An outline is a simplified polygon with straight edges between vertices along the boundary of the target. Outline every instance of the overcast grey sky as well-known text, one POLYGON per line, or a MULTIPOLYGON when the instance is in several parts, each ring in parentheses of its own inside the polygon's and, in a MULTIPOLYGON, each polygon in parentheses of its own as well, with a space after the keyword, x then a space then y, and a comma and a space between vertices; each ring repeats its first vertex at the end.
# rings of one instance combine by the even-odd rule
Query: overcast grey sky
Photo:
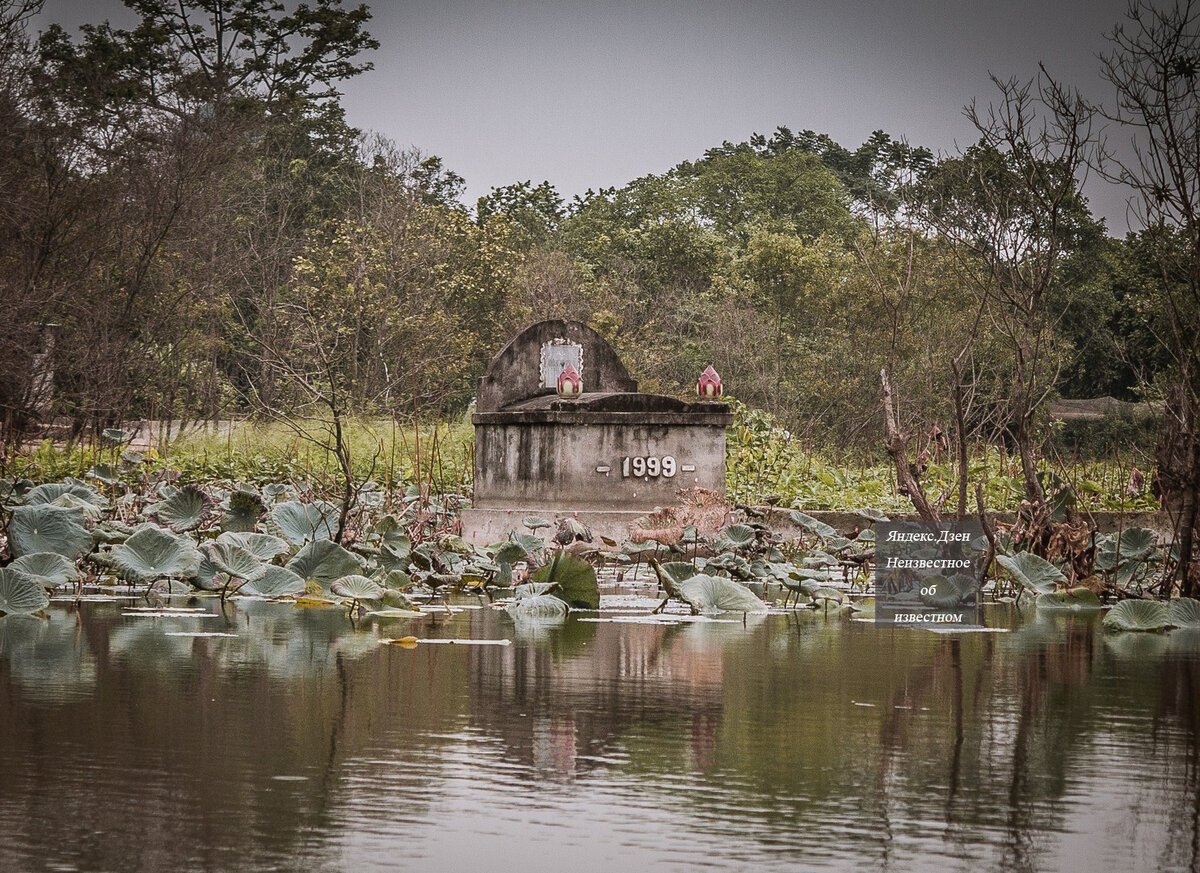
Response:
MULTIPOLYGON (((975 97, 984 103, 995 94, 987 75, 1032 77, 1042 60, 1052 74, 1099 98, 1107 98, 1095 56, 1106 47, 1104 35, 1125 16, 1126 0, 992 0, 841 0, 641 0, 495 0, 491 3, 456 0, 378 1, 370 29, 382 45, 372 56, 376 69, 343 85, 350 123, 438 156, 467 180, 467 203, 499 184, 547 179, 566 196, 660 172, 725 140, 736 142, 780 126, 824 132, 853 149, 876 128, 938 151, 950 151, 975 139, 961 108, 975 97)), ((44 18, 71 26, 86 20, 130 21, 118 0, 47 0, 44 18)), ((1110 231, 1124 232, 1123 195, 1095 182, 1089 185, 1094 209, 1109 220, 1110 231)))

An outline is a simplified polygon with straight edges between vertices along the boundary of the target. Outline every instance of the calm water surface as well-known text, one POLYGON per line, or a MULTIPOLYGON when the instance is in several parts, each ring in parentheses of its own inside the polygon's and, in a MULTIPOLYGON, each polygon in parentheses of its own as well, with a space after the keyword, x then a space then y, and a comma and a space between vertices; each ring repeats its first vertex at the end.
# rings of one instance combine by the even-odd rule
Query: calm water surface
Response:
POLYGON ((1108 635, 1086 617, 1019 618, 998 610, 988 620, 1012 632, 950 635, 800 614, 669 625, 571 620, 559 625, 519 625, 490 608, 465 609, 449 619, 371 619, 354 629, 343 612, 253 601, 221 606, 203 599, 201 615, 155 617, 131 614, 132 602, 53 603, 50 620, 0 617, 0 871, 512 870, 527 873, 632 870, 1200 871, 1199 633, 1108 635), (380 646, 378 638, 406 636, 512 639, 512 646, 380 646))

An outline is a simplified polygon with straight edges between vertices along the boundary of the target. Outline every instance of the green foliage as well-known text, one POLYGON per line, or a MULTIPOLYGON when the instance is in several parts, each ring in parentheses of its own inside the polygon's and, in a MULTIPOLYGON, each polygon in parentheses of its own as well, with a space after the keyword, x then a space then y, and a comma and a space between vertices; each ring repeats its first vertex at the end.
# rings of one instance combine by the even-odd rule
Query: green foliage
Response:
POLYGON ((1167 605, 1160 601, 1136 599, 1126 599, 1116 604, 1104 617, 1103 624, 1106 629, 1125 631, 1161 631, 1170 626, 1171 621, 1167 605))
POLYGON ((38 579, 11 567, 2 567, 0 571, 0 615, 16 614, 20 615, 33 613, 45 608, 49 603, 48 595, 38 579))

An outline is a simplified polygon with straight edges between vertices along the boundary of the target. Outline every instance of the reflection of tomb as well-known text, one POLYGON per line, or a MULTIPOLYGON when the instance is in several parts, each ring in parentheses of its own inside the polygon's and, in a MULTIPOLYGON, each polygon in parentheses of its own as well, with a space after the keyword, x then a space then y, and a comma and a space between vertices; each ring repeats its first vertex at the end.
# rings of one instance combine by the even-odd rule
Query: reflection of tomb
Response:
POLYGON ((472 651, 471 710, 473 726, 502 739, 509 757, 529 766, 538 779, 569 782, 600 766, 634 736, 645 733, 673 736, 678 749, 689 748, 694 769, 711 770, 715 759, 715 737, 723 719, 725 694, 724 645, 727 636, 703 627, 623 624, 601 626, 571 620, 538 636, 536 644, 521 644, 521 627, 516 628, 518 645, 507 647, 481 647, 472 651))
POLYGON ((728 405, 715 401, 687 402, 668 396, 638 393, 637 385, 607 342, 593 330, 578 322, 542 321, 519 333, 491 362, 481 382, 475 415, 476 447, 473 508, 463 512, 464 537, 478 544, 493 542, 522 527, 522 520, 532 514, 552 519, 575 514, 595 532, 622 541, 630 522, 659 506, 676 503, 678 490, 701 487, 723 494, 725 469, 725 428, 733 421, 728 405), (583 393, 576 397, 559 396, 554 386, 568 363, 582 375, 583 393))

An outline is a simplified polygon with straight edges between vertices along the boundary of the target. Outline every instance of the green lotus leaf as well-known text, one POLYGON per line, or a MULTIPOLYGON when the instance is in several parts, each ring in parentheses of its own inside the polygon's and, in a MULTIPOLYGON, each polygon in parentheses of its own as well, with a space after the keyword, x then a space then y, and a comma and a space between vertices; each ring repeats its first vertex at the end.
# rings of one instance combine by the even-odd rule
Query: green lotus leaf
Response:
POLYGON ((290 551, 289 544, 281 538, 268 534, 226 531, 217 537, 216 542, 240 546, 248 551, 261 561, 269 561, 276 557, 290 551))
POLYGON ((104 513, 104 508, 82 499, 70 493, 64 493, 47 505, 70 509, 78 511, 89 521, 94 521, 100 518, 104 513))
POLYGON ((767 612, 767 606, 745 586, 729 578, 709 575, 696 575, 684 581, 678 586, 681 598, 695 610, 702 612, 721 611, 750 612, 767 612))
POLYGON ((750 547, 756 542, 756 534, 755 529, 747 525, 741 524, 736 524, 723 529, 713 542, 713 547, 719 551, 734 550, 734 551, 750 547))
POLYGON ((557 584, 556 595, 573 608, 594 610, 599 608, 599 594, 597 580, 594 568, 585 561, 568 553, 556 552, 551 563, 538 569, 531 577, 531 582, 550 583, 557 584))
POLYGON ((704 566, 705 571, 716 570, 726 570, 732 575, 740 579, 751 579, 754 575, 750 563, 744 558, 731 552, 725 552, 708 560, 704 566))
POLYGON ((332 593, 341 597, 354 600, 376 600, 381 598, 384 593, 384 589, 380 584, 369 578, 359 574, 349 574, 341 577, 333 581, 329 586, 332 593))
POLYGON ((257 556, 242 546, 218 540, 204 545, 204 550, 210 562, 219 570, 235 578, 248 581, 259 577, 265 570, 265 566, 257 556))
POLYGON ((693 564, 686 562, 665 562, 658 565, 658 569, 664 574, 668 575, 672 583, 677 585, 690 578, 699 574, 699 572, 693 564))
POLYGON ((49 598, 42 584, 38 579, 11 567, 0 568, 0 614, 31 614, 45 608, 49 603, 49 598))
POLYGON ((387 587, 379 599, 383 605, 395 609, 401 609, 416 612, 421 610, 401 592, 390 587, 387 587))
POLYGON ((533 531, 544 528, 548 528, 552 527, 552 522, 544 518, 537 516, 526 516, 522 522, 523 526, 533 531))
POLYGON ((41 552, 54 552, 72 560, 89 550, 92 544, 91 534, 82 526, 82 513, 77 510, 44 504, 15 507, 8 528, 9 546, 16 557, 41 552))
POLYGON ((147 508, 145 516, 154 519, 177 533, 194 530, 202 524, 212 501, 204 492, 192 485, 186 485, 178 490, 168 498, 147 508))
POLYGON ((139 526, 125 542, 114 547, 111 554, 113 565, 124 578, 136 583, 143 583, 166 577, 194 578, 198 575, 202 554, 187 537, 174 534, 147 522, 139 526))
POLYGON ((1104 616, 1103 625, 1108 629, 1126 631, 1159 631, 1169 626, 1171 621, 1167 605, 1159 601, 1139 599, 1128 599, 1119 602, 1104 616))
POLYGON ((276 504, 272 509, 269 516, 278 534, 296 547, 313 541, 330 540, 335 536, 339 510, 331 504, 321 501, 310 504, 303 504, 297 501, 276 504))
POLYGON ((134 435, 133 432, 117 428, 106 428, 101 432, 102 439, 111 443, 122 444, 132 439, 134 435))
POLYGON ((221 525, 224 531, 245 533, 255 531, 259 519, 266 510, 262 498, 252 491, 241 489, 236 489, 229 496, 229 509, 224 512, 222 516, 221 525))
POLYGON ((156 594, 168 596, 180 596, 192 594, 192 586, 185 582, 174 578, 161 578, 154 581, 147 590, 149 594, 156 594))
POLYGON ((1098 544, 1095 562, 1096 569, 1107 572, 1116 569, 1118 560, 1123 564, 1126 560, 1138 562, 1146 560, 1156 548, 1157 537, 1154 531, 1146 528, 1129 528, 1115 535, 1102 538, 1098 544))
POLYGON ((506 611, 513 619, 532 619, 555 618, 565 616, 569 610, 567 603, 552 594, 536 594, 515 599, 506 606, 506 611))
POLYGON ((106 485, 115 485, 120 483, 121 479, 119 470, 114 466, 110 464, 97 464, 87 472, 86 476, 97 480, 106 485))
POLYGON ((827 587, 818 587, 809 594, 819 609, 825 603, 831 604, 840 605, 845 602, 845 595, 839 590, 827 587))
POLYGON ((1091 589, 1084 587, 1077 587, 1070 590, 1061 590, 1038 595, 1035 601, 1036 607, 1040 610, 1046 609, 1055 610, 1098 610, 1102 607, 1099 598, 1091 589))
POLYGON ((68 495, 88 503, 95 507, 102 509, 108 506, 108 500, 94 489, 83 483, 74 480, 69 482, 53 483, 45 483, 37 486, 26 493, 22 503, 26 505, 35 505, 52 503, 64 495, 68 495))
POLYGON ((438 538, 437 545, 442 551, 449 552, 461 555, 472 555, 474 551, 470 545, 460 537, 456 535, 447 534, 438 538))
POLYGON ((996 560, 1008 573, 1016 581, 1024 588, 1040 594, 1049 593, 1057 589, 1057 583, 1066 581, 1066 577, 1056 566, 1037 555, 1027 552, 1021 552, 1014 556, 997 555, 996 560))
POLYGON ((304 546, 286 565, 288 569, 295 573, 307 582, 314 582, 327 589, 332 582, 344 576, 360 574, 364 568, 355 556, 340 546, 327 539, 317 539, 304 546))
POLYGON ((261 574, 256 578, 248 580, 237 590, 239 594, 271 598, 302 595, 306 591, 305 580, 287 568, 274 565, 265 565, 261 574))
POLYGON ((61 555, 53 552, 39 552, 25 555, 15 560, 9 565, 12 569, 20 571, 37 578, 45 587, 53 587, 78 581, 78 571, 74 563, 61 555))
POLYGON ((880 510, 868 507, 855 510, 855 514, 868 521, 877 523, 890 521, 890 518, 880 510))
POLYGON ((1168 618, 1171 626, 1182 628, 1200 628, 1200 601, 1192 598, 1180 598, 1171 602, 1168 608, 1168 618))

